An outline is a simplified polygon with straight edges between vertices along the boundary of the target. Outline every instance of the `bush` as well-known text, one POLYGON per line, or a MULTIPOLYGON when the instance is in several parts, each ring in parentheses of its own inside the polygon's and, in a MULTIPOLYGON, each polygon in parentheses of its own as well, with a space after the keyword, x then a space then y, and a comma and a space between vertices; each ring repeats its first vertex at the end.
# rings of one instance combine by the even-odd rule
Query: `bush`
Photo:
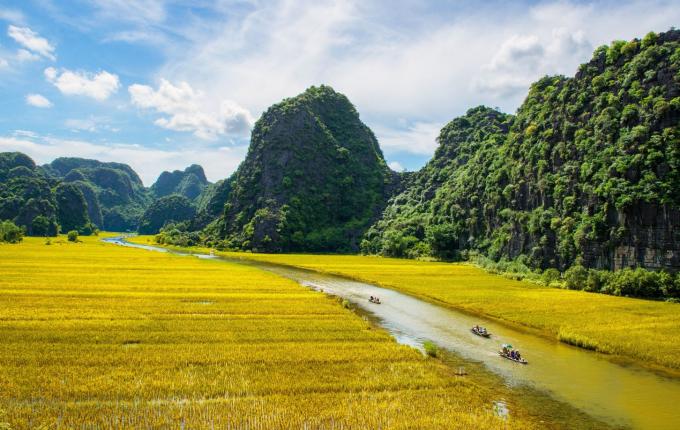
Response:
POLYGON ((438 353, 438 348, 433 342, 429 341, 426 341, 423 343, 423 347, 427 356, 433 357, 437 357, 438 353))
POLYGON ((664 291, 668 291, 674 289, 674 284, 672 276, 665 272, 654 272, 640 268, 632 269, 627 268, 613 273, 609 281, 602 291, 606 293, 619 296, 625 296, 647 298, 659 298, 664 295, 664 291))
POLYGON ((549 286, 552 283, 560 280, 561 276, 560 272, 557 269, 553 268, 548 268, 550 269, 546 269, 542 275, 542 281, 545 285, 549 286))
POLYGON ((587 281, 588 275, 588 270, 580 265, 574 265, 567 270, 564 274, 565 285, 567 289, 579 290, 584 289, 587 281))
POLYGON ((73 242, 77 242, 78 240, 78 231, 76 230, 72 230, 67 233, 67 235, 68 241, 73 242))
POLYGON ((0 242, 3 242, 15 244, 21 242, 24 235, 24 230, 17 226, 12 222, 10 221, 4 221, 0 223, 0 242))

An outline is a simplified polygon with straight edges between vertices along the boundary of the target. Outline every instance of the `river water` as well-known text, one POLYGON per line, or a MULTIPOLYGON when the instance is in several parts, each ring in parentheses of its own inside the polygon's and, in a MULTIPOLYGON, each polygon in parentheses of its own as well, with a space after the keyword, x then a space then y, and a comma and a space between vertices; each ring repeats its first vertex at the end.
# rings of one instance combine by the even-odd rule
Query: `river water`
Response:
MULTIPOLYGON (((640 429, 680 429, 680 380, 639 367, 614 363, 601 354, 574 347, 489 320, 435 305, 396 291, 339 277, 287 266, 244 260, 193 254, 201 258, 216 258, 257 267, 293 280, 305 286, 344 298, 370 314, 400 342, 419 347, 425 339, 466 359, 481 363, 489 370, 501 376, 509 386, 527 386, 540 391, 589 415, 612 425, 640 429), (497 351, 502 343, 511 343, 528 361, 529 365, 521 365, 499 357, 497 351), (492 334, 491 340, 471 334, 469 328, 476 324, 484 325, 492 334), (378 305, 368 302, 370 296, 379 296, 383 304, 378 305)), ((158 247, 134 244, 114 237, 105 241, 150 250, 183 254, 158 247)))

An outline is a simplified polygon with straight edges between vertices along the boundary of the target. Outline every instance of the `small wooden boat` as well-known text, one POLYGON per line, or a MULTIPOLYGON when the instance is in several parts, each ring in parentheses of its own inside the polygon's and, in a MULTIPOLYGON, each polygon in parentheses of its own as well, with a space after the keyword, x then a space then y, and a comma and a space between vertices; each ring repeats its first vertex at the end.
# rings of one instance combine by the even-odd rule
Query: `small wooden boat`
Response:
POLYGON ((472 333, 474 333, 474 334, 482 337, 489 338, 491 335, 492 334, 486 331, 480 331, 482 330, 475 328, 477 327, 472 327, 474 328, 471 328, 472 333))
POLYGON ((376 304, 381 304, 381 302, 379 298, 370 296, 372 297, 369 298, 369 302, 376 304))
POLYGON ((499 355, 502 357, 515 362, 522 364, 528 364, 528 361, 523 358, 517 359, 512 357, 508 354, 503 353, 503 351, 499 351, 499 355))

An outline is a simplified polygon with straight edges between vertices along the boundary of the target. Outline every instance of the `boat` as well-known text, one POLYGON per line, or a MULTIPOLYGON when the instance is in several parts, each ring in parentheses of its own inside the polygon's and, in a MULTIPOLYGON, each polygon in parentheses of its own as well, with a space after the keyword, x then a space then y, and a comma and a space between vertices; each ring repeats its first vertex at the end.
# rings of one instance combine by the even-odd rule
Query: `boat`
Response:
POLYGON ((502 345, 503 349, 499 350, 499 355, 504 358, 521 364, 528 364, 527 360, 523 358, 514 358, 510 355, 510 351, 512 351, 512 345, 506 344, 502 345))
POLYGON ((380 298, 371 296, 369 299, 369 302, 376 304, 381 304, 380 298))
POLYGON ((492 334, 485 330, 482 331, 481 329, 483 328, 479 327, 472 327, 471 330, 474 334, 482 337, 489 338, 491 335, 492 334))

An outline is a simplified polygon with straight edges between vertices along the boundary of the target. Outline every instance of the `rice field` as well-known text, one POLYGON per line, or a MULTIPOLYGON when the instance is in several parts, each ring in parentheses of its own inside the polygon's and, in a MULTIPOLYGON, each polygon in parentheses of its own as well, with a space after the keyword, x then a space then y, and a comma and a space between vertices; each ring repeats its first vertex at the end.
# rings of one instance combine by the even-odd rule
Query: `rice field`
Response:
POLYGON ((677 374, 680 369, 680 304, 661 302, 545 287, 530 282, 513 280, 491 274, 471 264, 431 262, 364 256, 310 255, 230 253, 232 257, 252 259, 290 265, 344 276, 405 292, 438 304, 486 316, 537 330, 546 335, 574 345, 614 355, 625 360, 631 360, 677 374))
POLYGON ((335 429, 358 428, 388 429, 435 428, 489 429, 506 428, 539 428, 543 426, 514 406, 510 419, 498 418, 493 412, 494 389, 467 378, 459 378, 442 361, 425 357, 417 350, 396 344, 389 335, 340 305, 336 299, 252 267, 126 248, 100 242, 97 238, 84 238, 82 243, 69 243, 63 238, 45 244, 45 239, 26 238, 22 244, 0 246, 0 428, 24 429, 109 428, 236 428, 259 429, 319 428, 335 429))

